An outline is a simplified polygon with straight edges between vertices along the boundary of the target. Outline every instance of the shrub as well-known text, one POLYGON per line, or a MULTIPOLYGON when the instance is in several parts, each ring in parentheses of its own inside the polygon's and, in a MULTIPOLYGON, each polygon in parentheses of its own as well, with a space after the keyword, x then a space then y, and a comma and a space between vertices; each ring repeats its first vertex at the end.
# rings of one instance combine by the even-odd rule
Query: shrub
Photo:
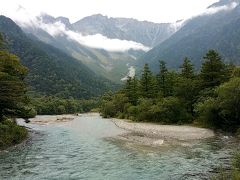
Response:
POLYGON ((163 98, 155 105, 151 106, 150 112, 152 115, 152 117, 153 121, 167 123, 171 123, 169 124, 176 123, 181 123, 188 122, 189 118, 185 108, 184 107, 178 98, 174 97, 165 97, 167 98, 163 98))
POLYGON ((6 120, 1 123, 0 124, 0 149, 3 149, 15 144, 17 144, 21 142, 26 138, 28 133, 26 129, 23 127, 19 126, 15 123, 9 120, 6 120))
POLYGON ((139 121, 151 121, 152 119, 152 115, 150 111, 152 104, 153 106, 153 100, 151 99, 143 98, 139 100, 141 101, 140 102, 138 106, 136 107, 137 109, 135 110, 137 114, 136 115, 136 120, 139 121))
POLYGON ((216 97, 207 98, 203 101, 197 104, 195 109, 199 114, 200 118, 199 119, 205 123, 203 124, 207 124, 216 128, 220 128, 224 130, 232 131, 236 131, 240 126, 240 110, 239 112, 240 106, 240 78, 234 78, 230 80, 231 81, 225 83, 218 87, 215 91, 216 97))
POLYGON ((107 102, 105 102, 102 107, 101 110, 101 115, 105 118, 113 117, 116 116, 117 112, 117 111, 113 102, 111 101, 107 102))

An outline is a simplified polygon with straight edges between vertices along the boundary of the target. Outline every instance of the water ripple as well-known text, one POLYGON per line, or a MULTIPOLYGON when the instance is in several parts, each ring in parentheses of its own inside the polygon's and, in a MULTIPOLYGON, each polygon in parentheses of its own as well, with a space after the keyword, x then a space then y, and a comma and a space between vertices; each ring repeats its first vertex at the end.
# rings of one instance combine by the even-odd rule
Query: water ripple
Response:
POLYGON ((26 146, 18 147, 7 152, 0 152, 0 179, 23 180, 33 180, 48 179, 52 180, 85 179, 92 179, 103 180, 108 179, 112 180, 125 179, 152 180, 159 179, 208 179, 211 171, 221 164, 229 164, 232 150, 229 145, 229 142, 221 139, 212 139, 203 141, 199 141, 185 146, 172 146, 165 148, 148 148, 125 143, 108 139, 110 137, 123 132, 119 129, 110 121, 101 119, 99 116, 82 116, 69 123, 62 125, 57 125, 35 126, 36 131, 31 140, 26 146))

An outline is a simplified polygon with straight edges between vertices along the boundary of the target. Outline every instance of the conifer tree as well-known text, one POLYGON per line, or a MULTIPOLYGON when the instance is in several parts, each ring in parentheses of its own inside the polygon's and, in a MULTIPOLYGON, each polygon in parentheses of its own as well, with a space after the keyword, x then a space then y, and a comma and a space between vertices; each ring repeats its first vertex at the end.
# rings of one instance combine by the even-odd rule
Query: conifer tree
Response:
POLYGON ((168 93, 167 92, 167 75, 168 71, 166 67, 166 63, 163 61, 158 62, 160 63, 160 71, 157 77, 158 81, 158 85, 160 92, 164 95, 162 96, 166 97, 168 93))
POLYGON ((214 50, 209 50, 204 58, 204 62, 202 65, 200 74, 200 78, 202 82, 202 87, 205 88, 211 88, 215 87, 219 85, 227 80, 228 74, 226 67, 226 66, 222 61, 220 55, 214 50))
POLYGON ((156 96, 156 91, 157 87, 156 82, 152 74, 152 73, 149 68, 148 64, 145 64, 143 70, 140 81, 140 87, 139 91, 141 96, 145 98, 151 98, 156 96))
POLYGON ((181 76, 185 78, 193 78, 194 76, 194 72, 193 65, 192 65, 190 60, 186 57, 184 60, 184 61, 181 67, 181 76))
POLYGON ((197 99, 197 95, 199 92, 198 83, 198 79, 194 78, 194 68, 190 60, 186 57, 181 67, 181 71, 180 76, 178 79, 177 86, 176 84, 175 90, 176 96, 178 96, 186 108, 187 112, 190 113, 193 117, 194 113, 194 103, 195 103, 197 99))
POLYGON ((126 94, 128 98, 130 103, 134 105, 137 105, 138 95, 138 81, 135 76, 133 77, 128 77, 125 87, 126 94))
POLYGON ((4 50, 0 50, 0 121, 3 120, 4 116, 8 117, 8 116, 12 117, 13 116, 27 116, 28 110, 23 108, 25 104, 26 104, 28 100, 25 94, 26 92, 26 85, 24 81, 23 81, 25 77, 27 72, 27 68, 22 65, 19 60, 18 57, 4 50))

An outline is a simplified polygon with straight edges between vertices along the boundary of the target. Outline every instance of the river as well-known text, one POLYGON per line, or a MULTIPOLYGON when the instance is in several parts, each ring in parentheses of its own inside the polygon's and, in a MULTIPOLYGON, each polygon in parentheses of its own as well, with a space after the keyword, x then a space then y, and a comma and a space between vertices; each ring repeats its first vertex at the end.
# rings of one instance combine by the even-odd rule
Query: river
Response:
POLYGON ((24 145, 17 146, 6 151, 0 152, 0 180, 38 180, 42 179, 57 180, 76 180, 80 179, 103 180, 136 180, 144 180, 159 179, 164 180, 173 179, 208 179, 211 175, 220 165, 227 166, 234 146, 234 141, 229 139, 229 137, 225 137, 196 141, 186 146, 173 146, 161 148, 147 147, 131 144, 110 138, 122 133, 124 131, 119 129, 109 120, 103 119, 98 115, 85 114, 69 122, 58 123, 46 125, 27 124, 33 131, 30 140, 24 145))

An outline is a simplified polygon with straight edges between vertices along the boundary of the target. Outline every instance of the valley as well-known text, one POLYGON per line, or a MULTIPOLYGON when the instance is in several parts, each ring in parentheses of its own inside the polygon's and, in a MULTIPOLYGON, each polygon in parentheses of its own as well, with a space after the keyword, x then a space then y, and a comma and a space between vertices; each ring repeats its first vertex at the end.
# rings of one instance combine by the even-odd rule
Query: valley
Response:
POLYGON ((0 16, 0 179, 38 179, 147 179, 177 180, 182 179, 207 179, 240 180, 240 54, 240 0, 226 0, 164 1, 144 0, 136 2, 124 0, 120 1, 98 0, 81 1, 71 0, 66 1, 28 0, 11 0, 0 3, 3 7, 0 16))

